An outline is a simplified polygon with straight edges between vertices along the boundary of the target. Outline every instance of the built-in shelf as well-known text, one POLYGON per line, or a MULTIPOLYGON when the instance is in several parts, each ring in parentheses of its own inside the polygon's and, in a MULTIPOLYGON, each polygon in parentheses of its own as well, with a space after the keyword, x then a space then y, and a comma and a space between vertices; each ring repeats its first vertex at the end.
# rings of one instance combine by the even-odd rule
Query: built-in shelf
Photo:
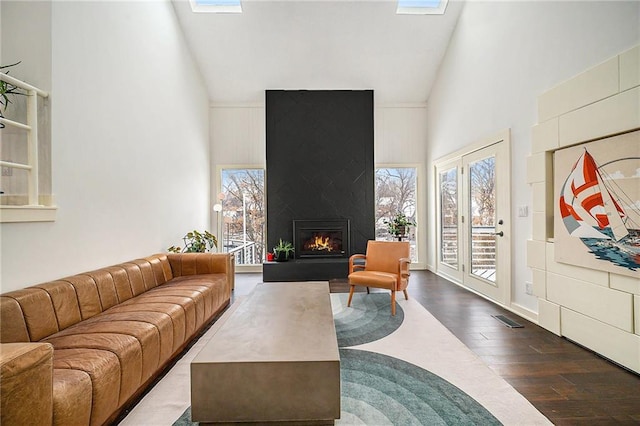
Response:
MULTIPOLYGON (((50 204, 43 204, 42 199, 52 200, 51 196, 44 196, 39 192, 38 183, 39 179, 38 150, 38 97, 47 98, 49 93, 4 73, 0 73, 0 80, 18 88, 25 92, 27 103, 26 123, 1 117, 0 122, 6 127, 16 128, 26 131, 27 155, 27 163, 21 163, 10 161, 0 161, 0 166, 4 173, 6 169, 8 173, 15 169, 26 171, 27 181, 27 193, 25 197, 26 203, 21 205, 0 205, 0 223, 27 222, 54 221, 56 216, 56 207, 50 204)), ((12 197, 20 199, 24 195, 18 194, 3 194, 3 202, 12 197)))

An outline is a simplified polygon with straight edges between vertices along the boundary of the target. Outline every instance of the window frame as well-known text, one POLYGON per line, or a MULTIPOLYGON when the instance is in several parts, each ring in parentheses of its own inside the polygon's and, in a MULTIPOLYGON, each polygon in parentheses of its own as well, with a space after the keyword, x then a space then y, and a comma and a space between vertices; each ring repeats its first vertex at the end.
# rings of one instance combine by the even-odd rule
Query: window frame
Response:
MULTIPOLYGON (((425 166, 421 163, 376 163, 374 169, 374 192, 375 190, 375 175, 378 169, 409 168, 415 169, 416 173, 415 206, 416 210, 415 216, 417 225, 415 228, 415 237, 416 245, 415 247, 417 260, 410 265, 410 269, 415 270, 421 270, 426 269, 427 252, 426 250, 427 220, 426 204, 428 195, 426 192, 427 186, 424 180, 425 172, 425 166)), ((377 193, 374 201, 377 206, 377 193)))
MULTIPOLYGON (((264 175, 264 197, 263 201, 264 205, 265 234, 265 238, 263 250, 267 252, 266 231, 267 226, 266 205, 267 196, 266 191, 266 166, 263 164, 218 164, 216 167, 216 174, 212 188, 216 189, 215 193, 211 196, 213 205, 221 203, 223 207, 219 215, 211 209, 212 214, 211 219, 212 229, 216 230, 215 235, 220 237, 220 241, 223 241, 224 236, 223 234, 224 230, 218 220, 218 217, 223 217, 224 213, 224 201, 221 202, 219 195, 223 193, 223 186, 222 173, 226 170, 262 170, 264 175)), ((236 264, 236 272, 262 272, 262 266, 264 259, 260 263, 252 264, 236 264)), ((218 249, 222 252, 222 247, 218 249)))

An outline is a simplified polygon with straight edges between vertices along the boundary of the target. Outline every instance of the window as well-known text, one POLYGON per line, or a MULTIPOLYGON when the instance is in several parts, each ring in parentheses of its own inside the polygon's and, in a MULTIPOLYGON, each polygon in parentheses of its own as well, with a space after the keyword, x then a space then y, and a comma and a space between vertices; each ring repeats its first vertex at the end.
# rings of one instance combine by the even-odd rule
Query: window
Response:
POLYGON ((398 0, 398 4, 396 14, 430 14, 441 15, 445 13, 448 0, 398 0))
POLYGON ((236 263, 240 265, 254 265, 262 263, 265 255, 265 223, 264 169, 222 169, 222 188, 221 197, 222 211, 218 213, 222 216, 218 226, 223 228, 220 233, 222 239, 218 244, 223 252, 234 253, 236 257, 236 263))
POLYGON ((193 12, 216 13, 242 13, 242 8, 240 0, 190 0, 191 7, 193 12))
MULTIPOLYGON (((375 181, 376 187, 376 240, 385 240, 390 241, 395 238, 389 233, 386 222, 391 220, 397 213, 404 213, 410 221, 416 223, 417 214, 416 207, 417 169, 413 167, 391 167, 389 168, 377 168, 375 181)), ((416 227, 410 227, 406 240, 410 241, 411 251, 411 258, 412 262, 418 262, 418 257, 416 239, 416 227)))

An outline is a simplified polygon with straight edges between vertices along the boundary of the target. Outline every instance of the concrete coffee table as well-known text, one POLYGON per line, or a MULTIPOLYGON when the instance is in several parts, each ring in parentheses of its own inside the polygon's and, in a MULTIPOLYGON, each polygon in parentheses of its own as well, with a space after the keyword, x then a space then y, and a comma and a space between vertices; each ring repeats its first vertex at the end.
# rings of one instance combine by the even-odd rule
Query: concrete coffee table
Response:
POLYGON ((301 424, 332 424, 340 415, 340 361, 330 301, 328 283, 307 282, 303 283, 271 283, 259 285, 226 320, 207 344, 191 363, 191 387, 192 421, 204 423, 276 422, 281 423, 289 422, 301 424))

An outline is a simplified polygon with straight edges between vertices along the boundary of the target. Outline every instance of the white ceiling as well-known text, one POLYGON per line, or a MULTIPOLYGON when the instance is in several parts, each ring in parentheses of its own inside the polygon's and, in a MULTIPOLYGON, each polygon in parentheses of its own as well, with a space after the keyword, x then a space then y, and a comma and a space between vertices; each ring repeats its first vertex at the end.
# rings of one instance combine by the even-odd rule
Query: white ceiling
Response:
POLYGON ((374 89, 376 103, 426 103, 434 79, 463 5, 460 1, 450 1, 444 15, 396 15, 396 1, 379 0, 301 1, 242 0, 243 14, 192 13, 188 0, 172 0, 184 33, 206 81, 211 103, 263 103, 265 89, 374 89))

